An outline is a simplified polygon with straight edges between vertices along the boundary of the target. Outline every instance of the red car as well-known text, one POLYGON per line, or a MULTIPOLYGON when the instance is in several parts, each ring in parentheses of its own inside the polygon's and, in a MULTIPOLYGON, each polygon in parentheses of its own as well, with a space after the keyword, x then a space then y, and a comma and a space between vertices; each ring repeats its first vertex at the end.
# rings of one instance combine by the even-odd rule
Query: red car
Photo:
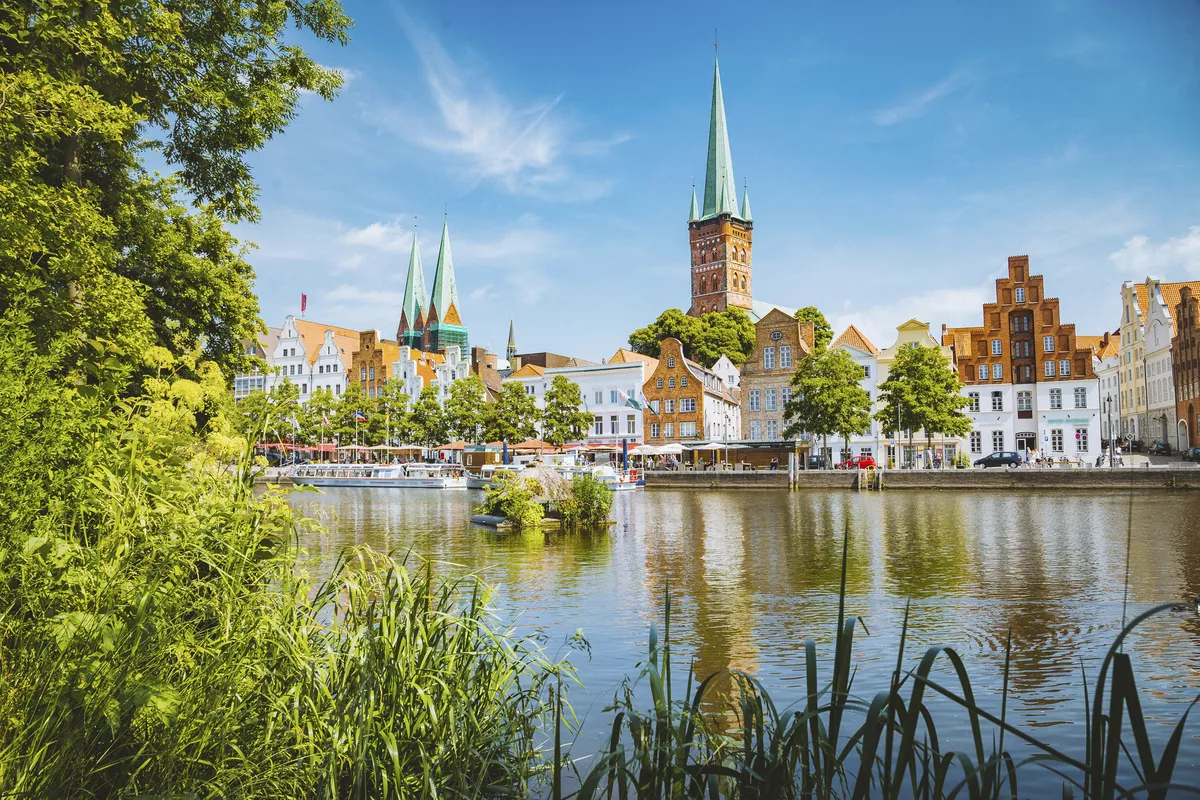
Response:
POLYGON ((852 457, 846 461, 836 465, 836 469, 861 469, 871 467, 875 467, 876 463, 873 457, 869 455, 861 455, 852 457))

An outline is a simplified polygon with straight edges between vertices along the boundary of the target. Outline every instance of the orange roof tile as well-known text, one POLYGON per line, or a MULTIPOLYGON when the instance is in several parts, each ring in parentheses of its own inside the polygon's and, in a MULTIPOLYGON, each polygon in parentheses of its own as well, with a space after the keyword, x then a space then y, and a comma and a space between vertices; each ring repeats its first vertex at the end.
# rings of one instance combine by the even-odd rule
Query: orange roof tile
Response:
POLYGON ((1076 345, 1077 349, 1089 349, 1095 354, 1099 353, 1102 344, 1103 336, 1094 336, 1076 335, 1076 345))
POLYGON ((301 339, 310 365, 314 364, 320 353, 320 349, 324 342, 324 335, 326 330, 332 331, 334 335, 334 341, 344 362, 349 365, 353 352, 358 351, 360 331, 329 325, 295 317, 294 322, 297 331, 301 339))
MULTIPOLYGON (((1163 298, 1174 324, 1175 308, 1180 301, 1180 292, 1185 287, 1191 288, 1193 295, 1200 295, 1200 281, 1186 281, 1184 282, 1163 282, 1159 284, 1163 298)), ((1138 302, 1143 318, 1149 313, 1149 294, 1145 282, 1135 284, 1135 288, 1138 302)))
POLYGON ((544 368, 531 364, 526 364, 516 371, 509 375, 509 378, 514 378, 537 377, 542 376, 545 372, 544 368))
POLYGON ((858 328, 852 324, 844 330, 830 346, 832 348, 841 345, 845 345, 856 348, 861 351, 873 354, 879 356, 880 350, 872 344, 858 328))
POLYGON ((622 348, 619 348, 609 360, 609 363, 629 363, 640 361, 646 364, 646 374, 652 373, 658 366, 659 360, 650 356, 638 353, 634 351, 622 348))
POLYGON ((968 359, 972 357, 972 341, 974 336, 983 334, 985 330, 981 327, 961 327, 959 328, 947 328, 942 338, 942 345, 953 345, 957 359, 968 359))

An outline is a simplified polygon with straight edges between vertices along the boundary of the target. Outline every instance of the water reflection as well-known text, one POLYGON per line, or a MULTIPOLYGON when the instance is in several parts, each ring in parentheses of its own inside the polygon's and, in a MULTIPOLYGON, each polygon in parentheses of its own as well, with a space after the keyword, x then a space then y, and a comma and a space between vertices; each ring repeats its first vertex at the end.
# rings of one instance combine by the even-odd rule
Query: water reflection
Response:
MULTIPOLYGON (((894 665, 905 604, 911 600, 908 659, 913 664, 928 645, 950 644, 964 656, 981 703, 997 702, 1005 642, 1011 630, 1013 644, 1010 713, 1022 725, 1041 726, 1060 747, 1080 748, 1083 726, 1059 724, 1083 719, 1081 668, 1092 678, 1123 617, 1126 533, 1132 536, 1127 617, 1151 605, 1200 595, 1200 496, 1182 493, 1137 495, 1131 507, 1128 496, 1017 493, 649 492, 617 497, 610 531, 585 535, 503 535, 468 523, 475 492, 348 490, 296 495, 295 502, 324 523, 328 532, 308 535, 308 550, 326 563, 347 543, 421 554, 447 574, 478 571, 497 587, 501 610, 525 629, 544 629, 551 648, 578 629, 593 643, 592 656, 573 656, 586 687, 573 696, 577 712, 589 717, 584 735, 600 743, 601 707, 644 656, 648 625, 662 622, 664 592, 670 587, 678 664, 694 658, 697 677, 733 668, 759 677, 782 706, 798 699, 803 688, 803 640, 814 637, 825 664, 831 657, 844 531, 849 530, 847 561, 848 612, 863 616, 871 634, 856 636, 857 686, 867 693, 885 681, 894 665)), ((1200 689, 1200 617, 1191 612, 1158 618, 1130 641, 1148 716, 1173 719, 1200 689)), ((1200 745, 1193 737, 1180 766, 1196 776, 1200 745)))

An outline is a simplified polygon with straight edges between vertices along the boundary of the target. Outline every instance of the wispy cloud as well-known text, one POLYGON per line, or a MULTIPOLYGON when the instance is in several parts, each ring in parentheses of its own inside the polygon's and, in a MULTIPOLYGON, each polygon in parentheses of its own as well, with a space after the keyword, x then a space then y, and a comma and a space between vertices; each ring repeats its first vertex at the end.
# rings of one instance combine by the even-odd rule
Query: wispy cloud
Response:
POLYGON ((632 137, 624 133, 577 141, 570 120, 559 110, 565 91, 531 101, 516 101, 497 88, 486 74, 466 68, 455 61, 435 35, 404 15, 399 21, 417 52, 432 108, 428 114, 382 107, 375 115, 387 129, 416 145, 449 158, 470 182, 491 181, 507 192, 565 201, 590 200, 610 193, 613 182, 581 174, 571 162, 572 158, 603 157, 632 137))
POLYGON ((907 98, 892 106, 877 111, 873 118, 875 124, 881 126, 892 126, 924 116, 936 102, 953 93, 972 85, 976 80, 975 72, 969 68, 963 67, 956 70, 942 80, 920 92, 907 98))
POLYGON ((1145 235, 1136 235, 1127 240, 1122 248, 1109 256, 1110 260, 1119 271, 1132 279, 1147 275, 1168 278, 1182 271, 1194 276, 1200 275, 1200 225, 1191 226, 1185 234, 1167 239, 1160 243, 1154 243, 1145 235))

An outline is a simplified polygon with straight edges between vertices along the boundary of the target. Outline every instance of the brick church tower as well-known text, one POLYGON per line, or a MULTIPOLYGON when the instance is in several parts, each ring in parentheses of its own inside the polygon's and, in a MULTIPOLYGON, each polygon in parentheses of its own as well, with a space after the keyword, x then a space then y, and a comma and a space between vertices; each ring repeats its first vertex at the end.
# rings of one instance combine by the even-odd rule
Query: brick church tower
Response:
POLYGON ((688 223, 691 255, 691 302, 688 313, 693 316, 734 307, 752 311, 752 222, 748 192, 744 192, 740 213, 737 206, 736 191, 720 78, 719 65, 715 63, 707 162, 702 213, 698 205, 694 186, 688 223))

